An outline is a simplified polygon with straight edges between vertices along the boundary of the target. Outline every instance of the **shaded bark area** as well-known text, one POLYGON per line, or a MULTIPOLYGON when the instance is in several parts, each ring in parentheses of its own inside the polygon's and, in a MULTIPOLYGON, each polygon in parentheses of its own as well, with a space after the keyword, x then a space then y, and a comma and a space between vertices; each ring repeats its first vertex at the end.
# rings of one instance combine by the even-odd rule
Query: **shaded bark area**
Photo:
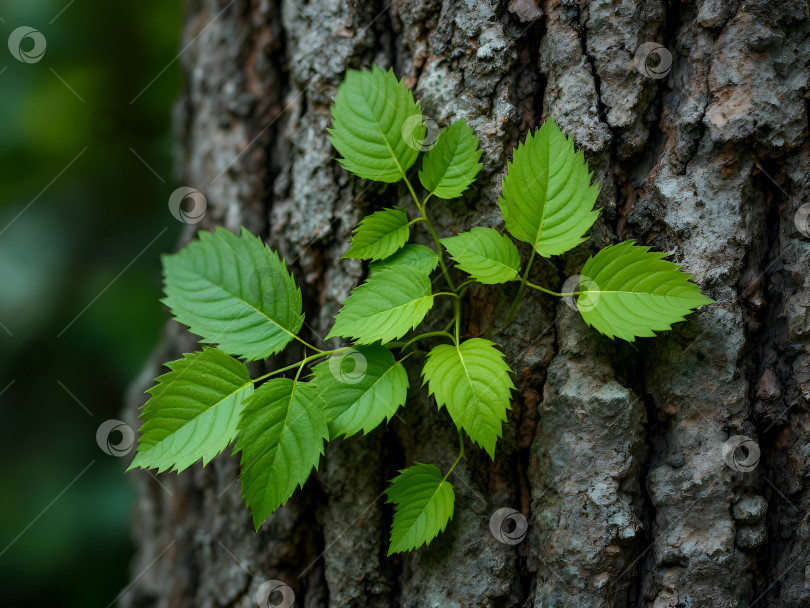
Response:
MULTIPOLYGON (((383 493, 395 471, 417 461, 449 467, 458 451, 454 424, 420 388, 419 365, 410 366, 410 402, 385 430, 329 444, 318 473, 255 533, 240 495, 238 460, 228 455, 178 476, 131 473, 139 491, 134 527, 140 549, 133 566, 133 583, 122 597, 123 606, 252 606, 264 581, 279 580, 293 588, 297 605, 308 607, 690 607, 807 606, 810 601, 808 534, 810 451, 810 232, 795 219, 810 197, 807 98, 810 61, 810 18, 803 2, 705 0, 670 4, 658 0, 461 2, 457 1, 197 0, 188 3, 184 40, 185 96, 177 103, 178 183, 202 190, 209 204, 204 223, 187 227, 184 242, 199 228, 247 226, 284 255, 305 295, 305 338, 319 345, 341 303, 365 275, 358 260, 340 260, 357 220, 370 210, 397 203, 413 212, 406 190, 354 179, 337 165, 326 133, 331 99, 347 67, 392 66, 421 101, 425 113, 443 127, 464 116, 481 140, 483 169, 477 186, 461 200, 432 204, 431 213, 444 235, 478 225, 502 227, 497 198, 511 149, 549 115, 584 149, 601 191, 598 204, 603 210, 587 242, 560 259, 536 261, 532 282, 559 288, 597 248, 628 237, 671 253, 715 302, 663 337, 614 344, 589 329, 571 309, 536 292, 528 294, 512 325, 491 335, 504 349, 519 386, 494 462, 475 448, 453 474, 457 511, 447 531, 427 548, 405 556, 385 557, 391 514, 383 493), (519 510, 530 522, 527 540, 515 545, 500 543, 489 531, 490 516, 502 506, 519 510), (724 460, 723 446, 733 435, 752 439, 762 458, 752 470, 736 470, 724 460), (641 44, 659 42, 673 63, 663 79, 636 65, 641 44)), ((513 290, 477 286, 465 300, 466 335, 485 334, 504 314, 513 290)), ((133 388, 126 415, 133 425, 146 388, 165 362, 195 349, 195 339, 171 321, 164 343, 133 388)), ((294 362, 298 352, 289 352, 270 365, 294 362)))

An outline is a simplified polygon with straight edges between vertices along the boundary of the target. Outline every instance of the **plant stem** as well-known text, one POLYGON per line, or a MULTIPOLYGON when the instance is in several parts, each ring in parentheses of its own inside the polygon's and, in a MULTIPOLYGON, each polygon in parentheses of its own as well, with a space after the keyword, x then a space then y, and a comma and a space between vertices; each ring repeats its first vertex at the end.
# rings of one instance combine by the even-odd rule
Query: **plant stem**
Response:
POLYGON ((580 291, 568 293, 561 293, 555 292, 534 284, 527 282, 526 285, 527 286, 545 293, 553 296, 560 297, 564 297, 581 295, 590 292, 584 291, 580 291))
POLYGON ((255 383, 286 371, 299 367, 299 374, 301 369, 306 363, 352 348, 350 347, 342 347, 337 349, 329 351, 319 351, 318 353, 308 356, 299 362, 273 371, 251 380, 252 383, 255 383))
POLYGON ((444 250, 437 233, 427 215, 423 206, 419 204, 419 209, 424 219, 436 247, 438 256, 438 259, 441 270, 448 285, 453 291, 457 290, 449 274, 448 269, 444 260, 444 250))
POLYGON ((533 246, 530 257, 520 281, 520 285, 517 293, 511 305, 505 322, 503 327, 508 327, 511 323, 520 305, 525 287, 527 283, 529 273, 535 257, 536 251, 533 246))
POLYGON ((424 221, 427 226, 436 247, 440 268, 448 285, 453 291, 457 291, 447 268, 444 258, 444 249, 434 228, 425 211, 426 204, 432 194, 428 194, 424 201, 421 204, 408 178, 403 171, 403 178, 418 209, 422 217, 412 222, 424 221))
POLYGON ((403 179, 407 186, 413 199, 421 211, 421 207, 417 196, 405 172, 400 166, 400 172, 403 178, 403 179))
POLYGON ((294 338, 304 345, 317 353, 322 353, 325 352, 321 350, 314 346, 313 346, 305 341, 297 335, 294 335, 294 338))
POLYGON ((458 286, 457 291, 461 294, 461 290, 477 282, 476 279, 469 279, 463 283, 458 286))
POLYGON ((300 363, 294 379, 293 382, 293 390, 295 389, 294 388, 297 383, 301 373, 307 361, 308 360, 304 359, 300 363))
POLYGON ((455 332, 454 340, 457 348, 459 344, 461 315, 461 310, 460 303, 461 305, 460 297, 457 297, 454 301, 454 314, 455 332))
POLYGON ((448 338, 452 340, 453 336, 446 331, 436 331, 432 332, 429 332, 417 335, 402 346, 400 350, 403 350, 412 344, 420 340, 435 337, 444 337, 448 338))
POLYGON ((463 437, 460 431, 459 433, 459 438, 460 452, 457 458, 442 480, 443 482, 447 480, 450 475, 464 456, 464 446, 463 437))
POLYGON ((438 292, 433 294, 433 296, 442 296, 442 295, 456 298, 460 298, 458 294, 454 292, 438 292))

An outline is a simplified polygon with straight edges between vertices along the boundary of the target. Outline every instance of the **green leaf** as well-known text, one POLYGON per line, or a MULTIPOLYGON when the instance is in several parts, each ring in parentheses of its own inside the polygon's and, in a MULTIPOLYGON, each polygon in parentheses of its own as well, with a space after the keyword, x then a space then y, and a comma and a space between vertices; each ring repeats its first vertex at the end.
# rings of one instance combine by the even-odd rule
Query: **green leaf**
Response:
POLYGON ((517 239, 531 244, 540 255, 546 257, 566 252, 585 240, 584 235, 597 218, 599 212, 592 209, 599 193, 599 185, 590 185, 592 175, 589 171, 582 151, 575 152, 573 141, 566 138, 550 117, 535 134, 529 134, 525 142, 516 149, 503 182, 503 192, 498 202, 503 213, 506 228, 517 239))
POLYGON ((519 278, 521 263, 520 255, 515 245, 506 235, 501 235, 497 230, 490 228, 476 227, 471 230, 453 237, 442 239, 441 242, 456 262, 459 268, 470 275, 480 283, 489 284, 505 283, 519 278))
POLYGON ((483 164, 478 162, 482 153, 478 148, 480 142, 463 118, 440 133, 434 147, 427 152, 423 160, 422 169, 419 173, 419 178, 422 184, 429 192, 442 199, 450 199, 460 196, 474 181, 483 164))
POLYGON ((159 377, 155 386, 147 391, 152 396, 144 406, 140 417, 144 420, 138 445, 138 453, 129 468, 156 468, 160 473, 173 468, 179 473, 201 459, 204 466, 229 445, 237 435, 237 424, 244 400, 253 393, 253 384, 244 364, 217 349, 205 348, 200 352, 184 354, 182 359, 165 364, 171 371, 159 377))
POLYGON ((398 207, 378 211, 362 219, 353 232, 352 243, 343 258, 378 260, 392 255, 404 246, 409 237, 409 220, 406 212, 398 207))
POLYGON ((362 431, 367 434, 383 422, 390 419, 405 402, 409 385, 407 373, 401 363, 397 362, 389 350, 379 345, 357 347, 334 355, 314 367, 312 384, 317 389, 328 425, 330 440, 342 435, 347 437, 362 431))
POLYGON ((496 443, 501 434, 502 424, 506 419, 506 410, 510 408, 510 391, 515 388, 509 375, 510 369, 503 360, 504 356, 490 340, 474 338, 457 345, 439 345, 433 348, 428 355, 423 370, 424 382, 429 383, 429 392, 434 395, 439 407, 445 406, 458 428, 465 430, 472 440, 484 448, 493 460, 496 443))
POLYGON ((368 344, 378 341, 384 343, 400 338, 422 321, 433 304, 433 298, 429 277, 411 268, 403 266, 392 270, 386 270, 369 277, 365 283, 354 289, 337 315, 333 326, 326 339, 337 336, 355 340, 359 344, 368 344))
POLYGON ((206 342, 219 345, 220 349, 251 361, 266 358, 281 351, 295 336, 303 324, 301 293, 282 260, 257 237, 243 227, 239 237, 221 227, 214 232, 199 232, 199 241, 193 241, 176 254, 163 256, 165 303, 171 310, 176 320, 186 325, 206 342))
POLYGON ((392 480, 392 486, 386 491, 388 498, 387 503, 394 503, 394 514, 388 555, 413 550, 424 544, 429 544, 439 533, 444 531, 453 514, 455 497, 452 485, 444 479, 439 469, 433 465, 417 463, 401 471, 399 475, 392 480))
POLYGON ((342 157, 339 161, 345 168, 360 177, 390 183, 400 181, 418 157, 426 129, 423 123, 421 105, 414 100, 410 91, 398 81, 392 70, 385 71, 376 65, 370 70, 348 70, 332 106, 332 127, 328 130, 332 144, 342 157))
POLYGON ((328 428, 317 402, 317 391, 307 383, 286 378, 274 378, 259 387, 245 405, 239 421, 239 433, 236 450, 241 452, 241 473, 242 493, 251 512, 256 530, 269 515, 290 498, 297 487, 303 487, 312 469, 317 467, 320 456, 324 451, 324 440, 328 439, 328 428))
POLYGON ((577 306, 586 323, 612 339, 616 337, 632 342, 637 337, 653 337, 656 331, 668 331, 673 323, 680 322, 697 307, 713 303, 711 299, 702 294, 690 275, 679 270, 680 266, 664 259, 665 253, 649 251, 650 247, 636 246, 633 241, 627 241, 603 249, 585 263, 580 276, 580 290, 587 291, 577 297, 577 306))
POLYGON ((391 256, 384 259, 373 262, 369 265, 369 277, 387 269, 393 269, 403 266, 409 267, 423 274, 428 275, 436 269, 438 265, 438 257, 435 251, 427 246, 416 244, 408 244, 391 256))

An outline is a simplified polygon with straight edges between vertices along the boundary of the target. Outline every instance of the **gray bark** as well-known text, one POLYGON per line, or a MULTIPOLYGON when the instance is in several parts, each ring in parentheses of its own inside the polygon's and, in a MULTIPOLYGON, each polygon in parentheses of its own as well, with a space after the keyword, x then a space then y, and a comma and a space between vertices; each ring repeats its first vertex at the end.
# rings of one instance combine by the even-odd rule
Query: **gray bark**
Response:
MULTIPOLYGON (((810 556, 808 527, 810 446, 810 233, 794 220, 810 196, 807 95, 810 58, 810 20, 806 3, 716 0, 665 3, 660 0, 512 0, 508 3, 423 0, 386 2, 310 0, 197 0, 188 4, 182 46, 199 37, 182 56, 186 91, 177 105, 178 183, 201 189, 209 204, 204 224, 189 227, 184 242, 199 228, 247 226, 284 255, 304 291, 307 339, 319 341, 348 293, 365 275, 360 262, 340 261, 355 223, 369 210, 394 203, 409 207, 406 191, 354 179, 336 164, 326 133, 329 105, 346 67, 392 66, 421 101, 426 114, 443 126, 465 116, 481 140, 484 168, 476 188, 462 200, 431 207, 441 233, 502 224, 496 200, 512 148, 549 114, 585 151, 601 191, 598 204, 603 210, 589 241, 559 260, 537 262, 534 282, 558 286, 601 246, 630 237, 672 254, 715 301, 664 336, 630 345, 601 338, 567 307, 537 293, 528 294, 512 326, 494 338, 505 350, 519 387, 494 463, 475 449, 453 474, 457 510, 448 531, 427 548, 405 556, 385 557, 391 512, 381 493, 397 469, 417 461, 449 467, 457 451, 454 427, 419 387, 418 366, 411 370, 412 398, 389 428, 329 445, 317 474, 255 534, 239 491, 237 458, 223 454, 210 465, 156 480, 146 473, 132 474, 140 492, 134 519, 139 548, 124 606, 253 606, 260 586, 267 580, 284 581, 304 607, 750 607, 796 608, 810 604, 810 556), (529 535, 520 545, 501 544, 489 531, 490 516, 501 507, 517 508, 529 521, 529 535), (657 41, 674 60, 665 79, 643 74, 633 62, 638 48, 657 41), (762 456, 750 472, 727 466, 722 445, 735 435, 752 439, 762 456)), ((195 348, 194 338, 172 322, 127 406, 133 424, 145 390, 161 364, 195 348)), ((504 312, 496 289, 479 288, 464 302, 467 335, 478 335, 504 312)))

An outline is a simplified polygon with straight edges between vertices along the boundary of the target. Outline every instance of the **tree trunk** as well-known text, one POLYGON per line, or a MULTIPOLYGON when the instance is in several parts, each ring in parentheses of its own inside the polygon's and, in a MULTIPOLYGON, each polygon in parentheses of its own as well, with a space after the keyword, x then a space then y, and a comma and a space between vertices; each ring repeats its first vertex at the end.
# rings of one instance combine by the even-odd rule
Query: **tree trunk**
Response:
MULTIPOLYGON (((419 364, 412 365, 410 402, 386 429, 329 444, 317 474, 255 533, 240 493, 237 458, 227 455, 177 476, 132 473, 140 491, 135 517, 138 552, 124 606, 253 606, 264 581, 283 581, 305 608, 638 607, 806 607, 810 601, 810 535, 807 523, 810 465, 810 243, 805 202, 810 199, 807 99, 810 23, 804 2, 616 0, 409 1, 197 0, 188 3, 181 58, 187 83, 176 111, 179 146, 177 182, 202 190, 209 204, 203 224, 187 226, 184 242, 199 228, 247 226, 285 257, 305 295, 305 338, 320 343, 342 302, 365 275, 362 263, 339 259, 360 216, 383 205, 410 204, 402 188, 356 180, 338 165, 326 134, 330 103, 347 67, 393 66, 439 126, 466 117, 481 141, 483 169, 477 187, 461 200, 431 206, 437 225, 445 234, 479 225, 502 226, 496 200, 512 149, 549 115, 583 148, 601 188, 601 214, 588 242, 562 258, 535 263, 535 283, 558 286, 598 248, 627 237, 671 253, 715 302, 659 338, 616 344, 589 329, 570 307, 536 292, 528 294, 512 326, 498 336, 519 386, 494 462, 477 449, 453 473, 457 510, 446 532, 428 547, 403 556, 385 557, 392 512, 382 493, 397 470, 415 462, 433 462, 446 470, 457 455, 453 422, 420 390, 419 364), (490 531, 490 517, 502 507, 517 509, 528 519, 529 535, 519 544, 500 543, 490 531), (723 450, 736 435, 748 439, 734 461, 723 450), (644 60, 650 41, 664 46, 644 60)), ((133 425, 146 388, 165 362, 195 349, 194 338, 171 321, 162 347, 133 391, 127 412, 133 425)), ((496 288, 478 288, 465 300, 465 333, 478 336, 503 311, 496 288)))

